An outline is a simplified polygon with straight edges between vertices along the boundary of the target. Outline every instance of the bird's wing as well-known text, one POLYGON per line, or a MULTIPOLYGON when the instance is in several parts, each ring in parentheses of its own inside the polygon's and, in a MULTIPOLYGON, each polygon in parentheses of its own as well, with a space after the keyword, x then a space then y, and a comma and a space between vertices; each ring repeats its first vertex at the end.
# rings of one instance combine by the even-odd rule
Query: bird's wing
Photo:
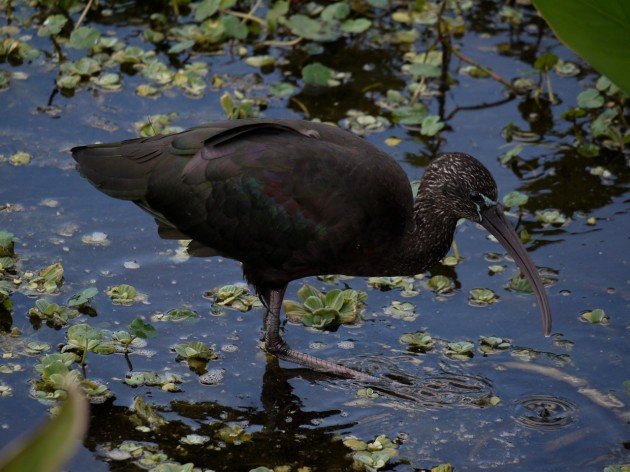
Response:
POLYGON ((252 265, 286 268, 286 264, 309 265, 314 258, 332 257, 350 249, 361 231, 391 233, 398 231, 412 203, 409 187, 398 192, 394 189, 407 181, 404 172, 391 159, 363 140, 335 127, 307 122, 275 120, 242 120, 215 123, 170 136, 103 145, 74 148, 73 153, 81 171, 93 184, 111 196, 133 200, 156 217, 165 232, 170 226, 176 234, 183 233, 220 253, 252 265), (370 221, 387 228, 370 227, 370 221))

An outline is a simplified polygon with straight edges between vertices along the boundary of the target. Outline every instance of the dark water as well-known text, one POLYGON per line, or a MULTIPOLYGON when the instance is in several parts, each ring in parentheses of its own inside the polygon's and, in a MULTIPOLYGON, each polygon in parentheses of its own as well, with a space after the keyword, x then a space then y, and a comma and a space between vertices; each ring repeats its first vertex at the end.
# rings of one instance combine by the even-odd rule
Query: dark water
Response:
MULTIPOLYGON (((108 92, 83 87, 71 97, 53 93, 55 74, 41 59, 29 64, 1 68, 28 73, 28 80, 15 80, 0 96, 0 153, 9 156, 20 149, 32 154, 32 162, 23 168, 0 162, 0 204, 18 204, 18 211, 0 210, 0 226, 20 238, 16 250, 24 267, 34 270, 61 261, 66 273, 59 304, 80 289, 94 285, 101 291, 94 304, 99 316, 74 319, 99 328, 120 329, 136 318, 188 305, 202 316, 199 320, 181 323, 155 323, 159 337, 147 341, 151 356, 131 355, 132 369, 175 372, 185 379, 180 393, 166 393, 158 387, 131 388, 122 382, 129 368, 123 356, 90 356, 87 376, 105 381, 116 397, 91 409, 91 428, 69 470, 136 470, 130 460, 113 461, 106 452, 127 440, 152 442, 172 459, 206 469, 246 471, 259 466, 310 466, 315 470, 348 470, 353 463, 339 437, 353 435, 368 442, 381 433, 402 442, 391 470, 411 472, 449 461, 458 470, 599 470, 628 460, 628 396, 626 392, 629 318, 627 165, 623 154, 606 151, 596 158, 584 158, 560 145, 572 142, 568 124, 559 118, 594 74, 584 72, 576 78, 551 77, 562 102, 551 108, 547 102, 508 96, 496 82, 460 76, 442 104, 449 122, 440 142, 422 140, 398 125, 365 138, 388 151, 415 180, 435 151, 460 150, 476 155, 493 173, 503 194, 516 189, 528 193, 527 211, 557 208, 571 219, 561 227, 543 227, 530 216, 519 223, 534 236, 529 248, 537 265, 558 271, 557 281, 548 290, 554 317, 553 336, 543 338, 534 296, 508 292, 504 287, 517 270, 510 261, 505 271, 490 277, 484 254, 504 251, 471 222, 459 227, 456 237, 464 261, 455 268, 437 267, 430 271, 455 277, 458 288, 452 296, 439 298, 426 289, 411 299, 372 289, 359 277, 345 282, 354 289, 369 291, 363 323, 327 334, 288 324, 284 333, 292 347, 374 372, 416 379, 417 385, 434 388, 438 400, 414 403, 385 394, 374 400, 360 400, 356 393, 361 386, 270 359, 257 346, 263 309, 245 313, 229 310, 217 317, 203 293, 211 288, 242 281, 238 263, 219 259, 173 260, 178 243, 158 238, 152 218, 129 203, 112 200, 97 192, 75 172, 68 150, 73 145, 135 137, 132 123, 156 113, 178 112, 175 125, 185 127, 225 117, 218 103, 222 91, 207 89, 203 98, 191 99, 176 90, 156 100, 137 97, 132 91, 142 79, 123 74, 124 91, 108 92), (513 349, 485 357, 478 350, 468 362, 450 359, 439 349, 426 354, 409 353, 398 340, 403 333, 424 329, 437 339, 478 342, 479 335, 492 335, 510 339, 513 349), (223 380, 216 386, 201 385, 196 374, 177 361, 169 347, 183 340, 199 340, 216 345, 221 357, 207 367, 224 370, 223 380), (500 166, 497 157, 507 149, 500 131, 509 121, 534 132, 537 145, 524 151, 528 166, 500 166), (213 437, 226 423, 243 425, 252 440, 218 450, 179 444, 179 437, 194 433, 213 437), (170 423, 157 432, 141 433, 129 419, 129 408, 138 393, 157 407, 170 423), (127 307, 113 306, 104 293, 108 286, 128 282, 148 296, 148 302, 127 307), (419 316, 412 322, 394 319, 382 311, 393 300, 412 301, 419 316), (480 287, 491 288, 501 297, 498 303, 482 308, 468 306, 468 290, 480 287), (602 307, 611 321, 605 326, 579 322, 581 311, 602 307), (82 244, 81 235, 104 231, 112 243, 105 247, 82 244), (494 394, 502 400, 497 406, 478 407, 474 400, 494 394), (588 170, 602 165, 616 177, 606 180, 588 170), (515 356, 518 347, 539 352, 533 360, 515 356), (66 224, 79 225, 73 236, 60 236, 58 230, 66 224), (389 135, 404 138, 394 149, 383 143, 389 135), (126 261, 137 261, 139 269, 125 269, 126 261), (57 202, 53 208, 41 203, 47 198, 57 202)), ((328 93, 301 92, 297 96, 313 117, 338 122, 350 107, 377 114, 376 94, 362 92, 367 85, 379 83, 376 92, 402 87, 400 49, 343 39, 327 46, 318 60, 354 74, 350 83, 328 93), (365 63, 375 64, 373 74, 361 70, 365 63)), ((0 375, 0 381, 12 387, 14 395, 0 399, 0 444, 4 444, 46 417, 47 407, 28 395, 37 355, 0 360, 20 364, 21 372, 0 375)), ((509 30, 484 30, 484 8, 478 8, 463 50, 509 78, 530 67, 532 55, 488 55, 482 51, 510 40, 509 30)), ((26 340, 46 341, 54 347, 65 340, 65 331, 31 325, 27 313, 36 300, 15 292, 12 322, 26 340)), ((270 84, 281 78, 281 67, 261 75, 231 54, 203 57, 215 72, 270 84)), ((542 35, 522 34, 517 40, 576 62, 580 60, 556 42, 547 29, 542 35)), ((302 118, 302 112, 293 102, 272 99, 264 117, 302 118)), ((296 77, 308 57, 300 51, 271 51, 290 60, 282 69, 296 77)), ((116 29, 117 36, 133 38, 140 28, 117 16, 98 28, 116 29)), ((41 38, 33 38, 34 46, 51 51, 51 45, 41 38)), ((315 278, 305 281, 321 289, 333 289, 315 278)), ((302 281, 292 284, 286 297, 293 299, 302 281)), ((10 338, 1 337, 3 352, 10 350, 10 338)), ((497 14, 491 3, 487 15, 497 14)))

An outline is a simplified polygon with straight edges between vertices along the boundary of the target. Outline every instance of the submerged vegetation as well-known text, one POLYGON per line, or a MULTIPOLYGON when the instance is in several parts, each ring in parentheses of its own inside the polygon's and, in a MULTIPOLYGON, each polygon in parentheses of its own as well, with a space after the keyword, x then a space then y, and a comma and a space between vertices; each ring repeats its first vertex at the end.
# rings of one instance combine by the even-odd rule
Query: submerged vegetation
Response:
MULTIPOLYGON (((561 46, 530 2, 417 1, 377 0, 322 2, 209 0, 133 2, 62 0, 0 0, 0 97, 7 129, 0 150, 0 351, 0 401, 6 414, 55 411, 76 384, 91 402, 93 427, 83 444, 96 459, 118 467, 136 467, 157 471, 227 470, 238 459, 254 470, 397 470, 398 466, 444 472, 454 469, 446 460, 508 468, 512 458, 495 451, 494 437, 505 437, 505 429, 488 425, 470 449, 475 425, 445 419, 427 436, 396 412, 393 421, 358 421, 346 396, 336 404, 326 387, 310 398, 297 380, 275 365, 268 364, 261 394, 247 390, 260 375, 247 370, 256 361, 250 351, 234 355, 241 338, 254 338, 263 308, 258 297, 237 281, 238 269, 224 276, 217 257, 182 283, 177 266, 195 252, 194 243, 184 242, 159 251, 160 269, 148 263, 159 256, 144 247, 147 233, 137 239, 122 237, 119 226, 143 233, 145 227, 108 207, 100 214, 81 215, 72 204, 88 195, 63 193, 69 160, 64 150, 83 141, 155 136, 219 118, 286 117, 320 120, 341 126, 389 151, 413 178, 438 152, 462 149, 493 163, 504 194, 501 200, 529 250, 563 248, 579 238, 581 246, 622 213, 610 211, 627 188, 630 137, 626 62, 600 64, 591 51, 583 54, 597 70, 561 46), (443 444, 454 442, 471 455, 467 459, 443 444), (139 260, 117 264, 124 249, 125 257, 138 250, 139 260), (348 431, 364 439, 337 436, 336 430, 348 431), (40 188, 19 178, 42 178, 40 188), (41 411, 22 403, 42 401, 41 411), (474 122, 489 120, 482 133, 474 122)), ((314 349, 333 345, 373 349, 380 358, 397 354, 395 375, 462 370, 495 378, 511 361, 549 369, 561 383, 584 356, 597 367, 603 365, 583 350, 605 332, 610 363, 618 363, 613 333, 625 333, 623 317, 616 315, 617 280, 606 281, 605 297, 572 273, 573 263, 550 256, 544 282, 583 292, 578 299, 553 288, 552 304, 574 320, 562 319, 564 338, 547 347, 517 329, 497 325, 519 296, 532 304, 531 287, 506 255, 487 252, 488 273, 471 275, 475 263, 469 233, 460 232, 451 254, 425 274, 351 279, 332 274, 308 280, 284 306, 289 321, 318 330, 314 349), (455 322, 457 334, 448 331, 446 311, 466 313, 455 322), (460 324, 468 322, 472 328, 462 334, 460 324), (464 334, 476 340, 453 342, 464 334)), ((598 434, 596 439, 560 438, 544 447, 564 449, 565 457, 602 466, 622 461, 615 446, 602 446, 614 435, 598 434)), ((583 393, 599 388, 609 393, 599 404, 618 405, 628 388, 612 374, 611 381, 574 382, 583 393)), ((533 1, 547 18, 547 8, 578 11, 593 2, 533 1)), ((387 393, 361 387, 356 397, 386 407, 387 393)), ((512 410, 490 395, 499 423, 511 424, 512 410)), ((511 431, 522 464, 527 464, 528 443, 511 431)), ((555 31, 581 54, 581 47, 561 25, 555 31)), ((9 415, 7 435, 28 429, 9 415)), ((590 263, 578 276, 593 279, 598 269, 590 263)), ((623 38, 608 47, 627 54, 623 38)), ((326 357, 346 357, 339 349, 326 357)), ((605 276, 621 277, 617 268, 605 276)))

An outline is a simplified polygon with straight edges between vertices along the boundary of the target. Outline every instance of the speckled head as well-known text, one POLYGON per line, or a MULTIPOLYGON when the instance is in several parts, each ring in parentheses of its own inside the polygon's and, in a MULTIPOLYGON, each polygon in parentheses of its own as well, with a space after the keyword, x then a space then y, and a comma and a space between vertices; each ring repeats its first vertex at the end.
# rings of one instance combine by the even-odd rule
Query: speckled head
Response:
POLYGON ((430 163, 426 169, 423 181, 427 187, 428 193, 439 200, 439 207, 448 212, 450 217, 465 218, 480 223, 485 209, 497 204, 497 185, 489 171, 483 164, 473 157, 464 153, 445 153, 430 163))
POLYGON ((552 321, 550 308, 544 287, 535 266, 517 234, 503 213, 502 205, 497 202, 497 187, 494 179, 486 167, 476 159, 464 153, 445 153, 435 160, 427 167, 419 195, 419 200, 424 199, 425 208, 430 208, 438 218, 452 221, 459 218, 465 218, 481 224, 501 243, 514 259, 528 279, 533 288, 541 310, 543 329, 547 337, 551 332, 552 321))

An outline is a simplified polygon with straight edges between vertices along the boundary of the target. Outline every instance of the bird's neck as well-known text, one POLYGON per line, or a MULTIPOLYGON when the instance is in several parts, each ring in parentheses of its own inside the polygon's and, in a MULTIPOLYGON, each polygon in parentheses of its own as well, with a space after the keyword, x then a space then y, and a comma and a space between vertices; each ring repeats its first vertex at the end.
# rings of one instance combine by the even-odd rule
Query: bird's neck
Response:
POLYGON ((401 256, 397 263, 401 270, 400 275, 414 275, 425 271, 438 262, 447 254, 451 246, 455 229, 458 219, 448 211, 433 194, 430 190, 421 186, 414 204, 411 221, 406 230, 400 247, 405 249, 400 251, 401 256))

